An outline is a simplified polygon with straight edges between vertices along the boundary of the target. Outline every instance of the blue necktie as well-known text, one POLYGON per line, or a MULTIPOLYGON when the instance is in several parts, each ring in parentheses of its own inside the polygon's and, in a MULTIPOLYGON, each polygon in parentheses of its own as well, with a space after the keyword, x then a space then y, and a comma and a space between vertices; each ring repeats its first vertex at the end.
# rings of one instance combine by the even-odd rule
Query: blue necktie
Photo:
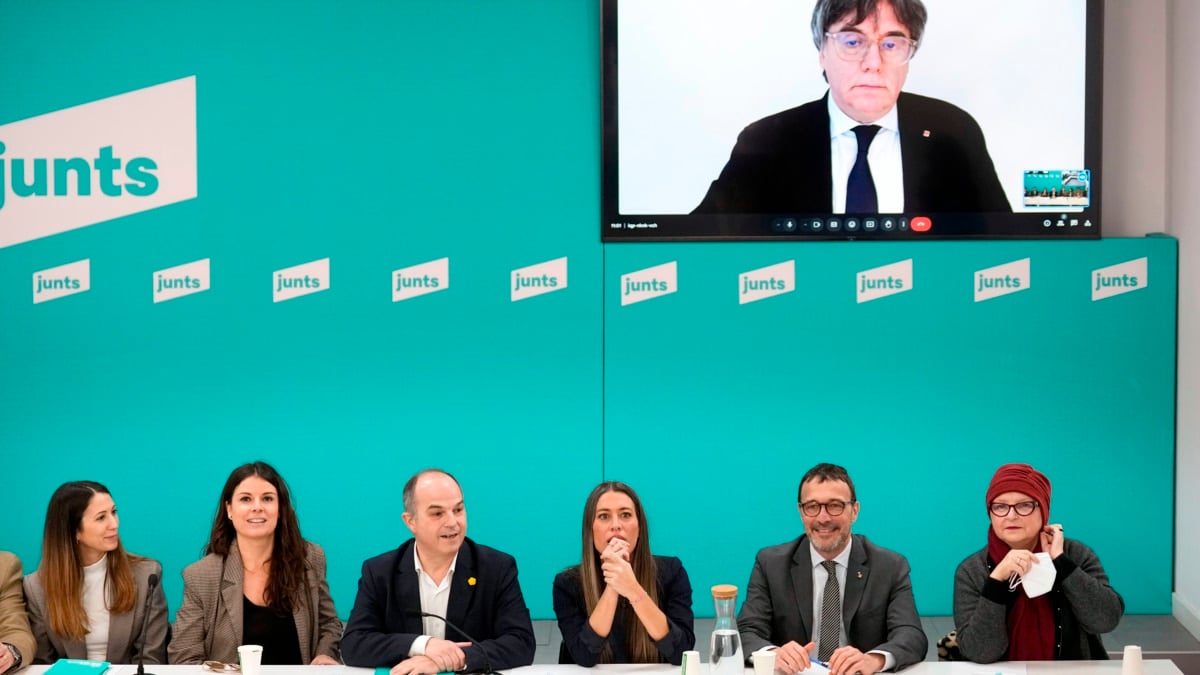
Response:
POLYGON ((863 214, 874 214, 878 212, 878 204, 875 186, 868 162, 867 156, 870 145, 880 127, 876 125, 862 125, 852 128, 857 137, 857 156, 849 176, 846 193, 846 213, 863 214))

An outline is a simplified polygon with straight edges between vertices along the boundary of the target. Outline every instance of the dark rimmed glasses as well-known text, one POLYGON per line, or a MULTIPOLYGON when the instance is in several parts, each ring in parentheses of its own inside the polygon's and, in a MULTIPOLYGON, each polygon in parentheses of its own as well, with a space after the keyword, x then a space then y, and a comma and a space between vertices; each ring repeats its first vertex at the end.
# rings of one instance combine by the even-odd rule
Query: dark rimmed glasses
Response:
POLYGON ((823 507, 829 516, 837 516, 842 514, 845 510, 847 506, 854 502, 835 500, 825 503, 810 501, 801 503, 800 507, 803 514, 810 517, 818 517, 823 507))
POLYGON ((989 510, 991 514, 997 517, 1005 517, 1014 509, 1019 516, 1027 516, 1033 513, 1039 505, 1034 501, 1025 501, 1014 504, 1009 504, 996 502, 989 505, 989 510))

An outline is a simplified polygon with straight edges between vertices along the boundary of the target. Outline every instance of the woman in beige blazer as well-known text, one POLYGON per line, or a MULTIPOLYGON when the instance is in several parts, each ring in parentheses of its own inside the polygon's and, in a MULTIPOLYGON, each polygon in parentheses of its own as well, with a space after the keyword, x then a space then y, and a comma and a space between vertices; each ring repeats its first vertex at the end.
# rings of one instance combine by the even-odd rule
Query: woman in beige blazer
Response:
POLYGON ((119 538, 117 509, 107 488, 90 480, 63 484, 52 495, 46 517, 41 564, 36 572, 24 578, 24 590, 30 621, 38 647, 33 663, 51 663, 60 658, 88 659, 126 664, 135 663, 143 648, 146 663, 165 663, 168 626, 166 600, 160 582, 162 567, 157 561, 125 552, 119 538))
POLYGON ((36 655, 37 645, 30 626, 22 589, 23 570, 20 560, 12 553, 0 550, 0 675, 13 671, 14 672, 31 663, 36 655))
POLYGON ((222 492, 204 558, 184 569, 184 601, 176 615, 174 634, 168 650, 170 663, 200 663, 206 660, 237 662, 237 646, 244 644, 263 645, 262 663, 284 665, 338 665, 342 628, 326 582, 326 562, 322 548, 302 538, 287 486, 275 469, 261 461, 237 467, 229 477, 222 492))

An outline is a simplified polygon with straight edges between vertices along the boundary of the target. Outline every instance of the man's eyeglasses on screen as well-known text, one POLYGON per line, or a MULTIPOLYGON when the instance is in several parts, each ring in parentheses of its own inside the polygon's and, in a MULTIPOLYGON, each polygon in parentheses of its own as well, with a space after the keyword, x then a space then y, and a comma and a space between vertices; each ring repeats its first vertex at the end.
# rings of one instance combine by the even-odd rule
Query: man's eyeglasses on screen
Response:
MULTIPOLYGON (((847 61, 861 61, 865 59, 869 51, 871 43, 865 35, 856 31, 843 31, 834 33, 826 32, 826 37, 832 41, 839 57, 847 61)), ((908 62, 916 51, 917 41, 901 36, 888 35, 880 38, 876 41, 880 60, 891 65, 902 65, 908 62)))

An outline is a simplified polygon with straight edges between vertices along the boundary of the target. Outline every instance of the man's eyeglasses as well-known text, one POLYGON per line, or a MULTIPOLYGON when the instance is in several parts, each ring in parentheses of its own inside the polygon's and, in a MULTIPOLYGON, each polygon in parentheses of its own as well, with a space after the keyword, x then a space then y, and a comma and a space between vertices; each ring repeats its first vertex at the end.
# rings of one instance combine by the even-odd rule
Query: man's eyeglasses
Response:
POLYGON ((1027 516, 1033 513, 1039 505, 1034 501, 1027 501, 1014 504, 1009 504, 996 502, 989 505, 989 510, 992 515, 999 517, 1005 517, 1009 514, 1010 510, 1015 510, 1018 516, 1027 516))
POLYGON ((202 662, 202 668, 208 671, 218 673, 239 673, 241 669, 238 664, 224 663, 220 661, 210 660, 202 662))
MULTIPOLYGON (((825 32, 826 37, 831 39, 840 58, 847 61, 861 61, 865 59, 869 51, 871 44, 866 36, 856 31, 843 31, 834 33, 825 32)), ((908 62, 916 51, 917 41, 906 37, 888 35, 878 39, 877 43, 880 60, 890 65, 902 65, 908 62)))
POLYGON ((814 501, 804 502, 799 505, 803 514, 810 517, 815 517, 819 515, 823 507, 830 516, 837 516, 842 514, 846 508, 853 502, 835 501, 824 503, 814 501))

